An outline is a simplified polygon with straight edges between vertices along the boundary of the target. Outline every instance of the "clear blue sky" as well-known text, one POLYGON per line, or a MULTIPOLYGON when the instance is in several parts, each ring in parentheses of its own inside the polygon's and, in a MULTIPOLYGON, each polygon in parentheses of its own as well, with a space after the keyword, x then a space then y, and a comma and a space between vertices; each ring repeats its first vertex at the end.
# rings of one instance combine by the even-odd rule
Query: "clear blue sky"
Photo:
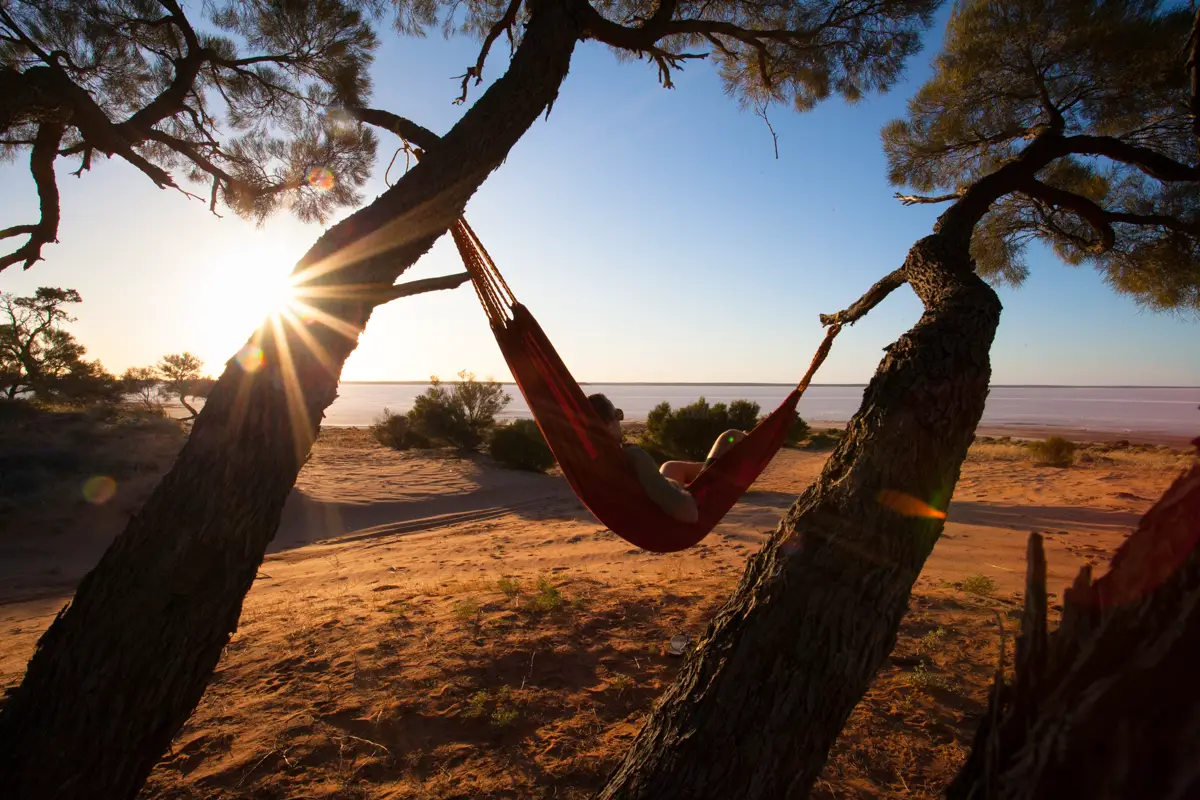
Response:
MULTIPOLYGON (((806 115, 775 108, 771 119, 780 140, 778 161, 764 122, 726 97, 711 67, 693 61, 669 91, 659 87, 652 64, 620 62, 596 43, 581 44, 552 115, 534 126, 468 206, 468 216, 522 301, 539 317, 578 379, 589 381, 789 382, 798 379, 821 335, 817 314, 840 310, 902 261, 910 244, 930 231, 938 207, 902 207, 887 182, 878 129, 904 111, 905 101, 928 74, 947 17, 944 10, 901 86, 852 106, 834 98, 806 115)), ((157 189, 123 162, 100 161, 79 180, 69 175, 75 163, 58 163, 63 202, 60 244, 45 248, 46 260, 25 274, 13 267, 0 274, 0 290, 26 294, 41 284, 78 288, 84 299, 72 330, 113 371, 156 361, 163 353, 193 350, 215 374, 263 318, 272 290, 321 231, 281 215, 259 229, 230 215, 217 220, 197 201, 157 189)), ((1034 252, 1031 278, 1020 290, 1000 289, 1005 309, 993 353, 993 383, 1200 385, 1200 322, 1147 312, 1109 290, 1091 269, 1067 267, 1047 252, 1034 252)), ((472 292, 467 288, 398 301, 377 311, 342 376, 349 380, 411 380, 469 369, 481 375, 509 376, 472 292)), ((477 42, 434 34, 425 40, 388 36, 375 66, 375 104, 444 133, 464 109, 453 105, 458 76, 477 54, 477 42)), ((917 320, 921 305, 906 287, 841 336, 817 382, 858 384, 870 378, 885 346, 917 320)), ((36 220, 36 197, 25 161, 0 166, 0 227, 36 220)), ((404 278, 409 279, 460 271, 448 236, 404 278)), ((394 140, 382 133, 381 162, 365 195, 377 196, 394 140)), ((505 69, 507 48, 497 45, 485 73, 492 79, 505 69)))

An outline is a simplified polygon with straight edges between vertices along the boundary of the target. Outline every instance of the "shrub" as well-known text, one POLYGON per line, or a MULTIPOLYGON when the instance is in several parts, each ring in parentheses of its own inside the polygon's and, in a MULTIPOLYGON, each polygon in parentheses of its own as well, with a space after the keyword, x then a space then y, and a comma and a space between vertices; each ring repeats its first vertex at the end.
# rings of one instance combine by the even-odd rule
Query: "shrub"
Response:
POLYGON ((811 429, 807 422, 799 416, 798 412, 793 412, 793 420, 787 434, 785 440, 785 444, 793 446, 810 437, 811 429))
MULTIPOLYGON (((727 417, 728 423, 722 429, 715 432, 714 437, 725 430, 732 429, 742 430, 748 432, 757 425, 759 418, 760 406, 755 402, 742 399, 732 400, 728 407, 727 417)), ((715 411, 721 404, 713 407, 715 411)))
POLYGON ((376 441, 384 446, 399 450, 405 450, 413 448, 427 447, 429 443, 427 439, 412 429, 407 418, 403 415, 393 413, 386 407, 381 416, 377 418, 370 430, 376 441))
POLYGON ((750 430, 756 424, 760 408, 757 403, 745 400, 735 400, 728 406, 720 402, 711 406, 703 397, 694 403, 675 410, 666 402, 661 403, 652 410, 648 416, 646 426, 646 438, 648 443, 674 458, 698 461, 705 459, 719 434, 730 429, 750 430))
POLYGON ((489 452, 499 463, 511 468, 539 472, 545 472, 555 464, 555 458, 538 426, 533 420, 521 419, 495 428, 490 432, 488 447, 489 452))
POLYGON ((988 596, 994 593, 997 587, 995 581, 991 577, 980 574, 976 574, 968 577, 957 584, 957 588, 967 593, 982 596, 988 596))
POLYGON ((838 438, 825 433, 818 433, 809 438, 808 448, 817 450, 832 449, 838 443, 838 438))
POLYGON ((495 424, 495 417, 512 399, 495 380, 477 381, 473 373, 464 371, 459 373, 460 382, 448 390, 435 375, 431 380, 431 386, 415 402, 407 417, 410 429, 430 440, 444 442, 460 449, 475 450, 483 443, 488 432, 495 424))
POLYGON ((1058 436, 1052 436, 1043 441, 1034 442, 1029 445, 1037 460, 1047 465, 1057 467, 1069 467, 1073 465, 1076 447, 1074 443, 1058 436))
POLYGON ((529 600, 529 610, 536 612, 547 612, 556 611, 564 605, 564 599, 559 589, 553 585, 552 581, 547 577, 540 577, 537 583, 538 593, 529 600))

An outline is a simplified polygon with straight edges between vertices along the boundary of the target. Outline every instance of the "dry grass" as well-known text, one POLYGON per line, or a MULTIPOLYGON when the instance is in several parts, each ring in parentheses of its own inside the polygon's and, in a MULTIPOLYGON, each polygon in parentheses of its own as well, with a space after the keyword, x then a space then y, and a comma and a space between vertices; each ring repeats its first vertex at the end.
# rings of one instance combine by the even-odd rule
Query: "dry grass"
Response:
MULTIPOLYGON (((670 636, 684 631, 695 641, 733 586, 733 577, 701 575, 678 594, 635 583, 615 585, 581 577, 510 576, 502 587, 496 580, 379 590, 336 588, 264 606, 250 605, 204 700, 152 777, 143 797, 221 799, 305 797, 310 798, 588 797, 601 786, 681 663, 665 653, 670 636), (560 599, 549 612, 529 601, 539 597, 560 599), (536 586, 515 602, 509 592, 519 585, 536 586)), ((998 639, 989 600, 944 589, 915 595, 894 656, 851 717, 813 796, 937 797, 965 755, 995 659, 998 639)))
MULTIPOLYGON (((1182 451, 1163 446, 1097 443, 1078 443, 1074 461, 1075 467, 1100 466, 1122 466, 1153 470, 1175 470, 1184 468, 1194 456, 1190 451, 1182 451)), ((967 460, 974 462, 1028 462, 1032 467, 1040 458, 1034 446, 1038 442, 1022 442, 1010 440, 1005 437, 998 440, 981 439, 972 444, 968 452, 967 460)))

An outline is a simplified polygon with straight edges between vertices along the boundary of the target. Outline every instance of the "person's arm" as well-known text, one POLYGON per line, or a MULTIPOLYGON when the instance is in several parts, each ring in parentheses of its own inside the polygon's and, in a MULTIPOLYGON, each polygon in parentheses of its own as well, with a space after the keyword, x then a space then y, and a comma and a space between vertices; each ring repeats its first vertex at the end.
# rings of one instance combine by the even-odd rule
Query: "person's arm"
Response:
POLYGON ((627 447, 626 451, 631 459, 640 481, 651 500, 670 516, 682 522, 693 523, 698 520, 698 508, 694 497, 679 484, 663 476, 649 454, 637 447, 627 447))

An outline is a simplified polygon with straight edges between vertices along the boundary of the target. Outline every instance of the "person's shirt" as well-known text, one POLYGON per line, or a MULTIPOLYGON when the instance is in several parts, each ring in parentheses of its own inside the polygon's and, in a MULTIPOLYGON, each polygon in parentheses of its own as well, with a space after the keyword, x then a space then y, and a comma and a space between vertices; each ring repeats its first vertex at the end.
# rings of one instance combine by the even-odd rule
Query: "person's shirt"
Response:
POLYGON ((636 445, 625 445, 624 448, 634 467, 636 473, 649 498, 671 517, 685 523, 692 523, 698 521, 698 509, 695 498, 680 484, 663 476, 651 456, 636 445))

